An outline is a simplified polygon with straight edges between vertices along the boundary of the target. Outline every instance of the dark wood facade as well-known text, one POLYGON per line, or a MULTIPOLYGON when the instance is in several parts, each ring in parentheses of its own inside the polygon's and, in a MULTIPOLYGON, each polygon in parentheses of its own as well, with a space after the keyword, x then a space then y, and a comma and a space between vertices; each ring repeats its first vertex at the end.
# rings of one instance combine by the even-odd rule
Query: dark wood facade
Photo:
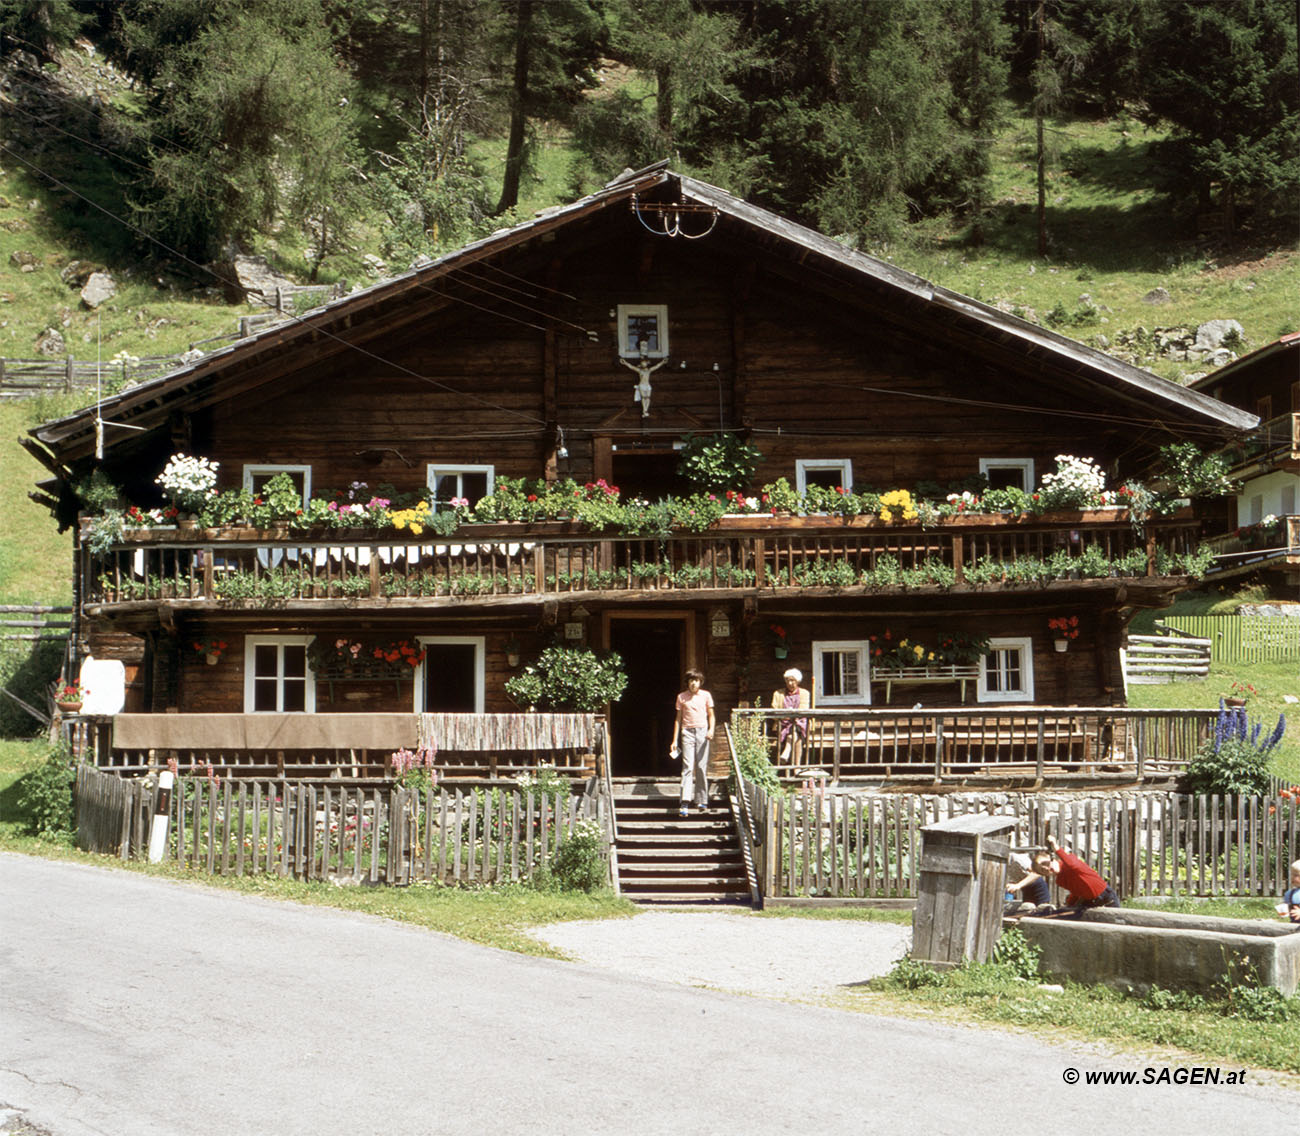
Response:
MULTIPOLYGON (((853 483, 880 492, 978 475, 981 459, 1031 461, 1039 477, 1063 451, 1094 458, 1116 482, 1139 472, 1160 445, 1195 431, 1234 436, 1253 418, 836 245, 706 186, 657 167, 613 184, 605 191, 116 397, 104 417, 145 429, 110 432, 102 468, 139 505, 157 499, 153 479, 173 452, 197 453, 220 462, 222 487, 239 486, 244 465, 309 466, 315 495, 360 481, 405 492, 425 487, 428 467, 491 467, 496 476, 610 480, 628 496, 673 488, 674 445, 690 432, 741 431, 764 455, 752 486, 795 474, 799 461, 851 461, 853 483), (666 308, 668 361, 651 375, 651 413, 632 398, 636 377, 618 358, 620 304, 666 308), (700 207, 682 220, 700 239, 651 232, 678 202, 700 207)), ((686 666, 703 668, 720 710, 768 698, 791 663, 811 678, 819 643, 862 643, 885 632, 929 643, 954 634, 1024 640, 1030 645, 1034 704, 1104 706, 1124 701, 1118 656, 1127 622, 1138 607, 1163 604, 1186 580, 1172 577, 948 588, 766 587, 637 588, 479 597, 312 596, 274 605, 231 604, 201 591, 139 599, 98 595, 84 555, 85 646, 92 654, 122 656, 132 669, 128 709, 210 713, 247 708, 245 636, 328 636, 475 639, 482 710, 514 711, 502 685, 512 672, 555 639, 620 650, 627 659, 633 687, 612 716, 613 753, 636 754, 620 772, 663 773, 672 695, 686 666), (1048 619, 1075 613, 1082 631, 1065 652, 1054 649, 1048 619), (213 666, 185 644, 213 634, 231 647, 213 666), (769 641, 773 621, 788 629, 789 654, 779 661, 769 641)), ((406 680, 315 684, 316 710, 410 711, 424 668, 406 680)), ((87 412, 34 431, 52 468, 68 479, 94 466, 93 414, 87 412)), ((771 519, 756 563, 771 564, 781 535, 798 537, 802 556, 837 555, 835 518, 771 519)), ((956 705, 975 696, 953 681, 894 687, 892 704, 956 705)), ((1066 521, 1049 534, 1049 547, 1078 547, 1081 537, 1066 521)), ((895 525, 899 551, 937 534, 895 525)), ((1128 522, 1118 515, 1100 526, 1131 547, 1128 522)), ((862 688, 881 706, 885 691, 874 675, 862 688)), ((497 545, 528 543, 523 531, 493 537, 497 545)), ((193 559, 220 559, 220 545, 206 544, 193 559)), ((738 533, 739 556, 754 542, 738 533)))

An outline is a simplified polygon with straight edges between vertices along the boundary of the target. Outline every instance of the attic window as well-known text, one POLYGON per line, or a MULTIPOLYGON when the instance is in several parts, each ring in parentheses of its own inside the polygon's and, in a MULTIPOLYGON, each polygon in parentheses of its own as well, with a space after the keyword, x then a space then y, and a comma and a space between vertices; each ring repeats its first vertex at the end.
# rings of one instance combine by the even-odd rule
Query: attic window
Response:
POLYGON ((243 488, 254 495, 262 493, 268 481, 282 473, 288 473, 304 504, 309 500, 311 491, 311 465, 245 464, 243 468, 243 488))
POLYGON ((829 489, 843 488, 851 491, 853 480, 851 459, 798 459, 796 463, 796 479, 798 492, 802 494, 813 484, 829 489))
POLYGON ((428 465, 426 483, 432 494, 434 511, 448 507, 454 499, 465 499, 471 506, 494 491, 494 465, 428 465))
POLYGON ((987 480, 990 489, 1001 489, 1014 488, 1029 492, 1033 490, 1035 483, 1034 459, 1026 458, 980 458, 979 463, 979 471, 987 480))
POLYGON ((669 353, 668 340, 667 305, 630 305, 620 304, 617 310, 619 345, 619 355, 628 359, 642 356, 641 345, 645 345, 645 356, 651 358, 666 358, 669 353))

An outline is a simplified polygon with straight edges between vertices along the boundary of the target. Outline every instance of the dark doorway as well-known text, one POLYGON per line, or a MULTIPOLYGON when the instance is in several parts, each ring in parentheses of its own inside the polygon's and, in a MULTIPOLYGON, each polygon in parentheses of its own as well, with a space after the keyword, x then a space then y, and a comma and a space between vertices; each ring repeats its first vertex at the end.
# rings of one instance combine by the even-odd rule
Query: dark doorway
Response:
POLYGON ((667 496, 691 493, 691 485, 676 472, 681 455, 669 445, 661 443, 644 444, 633 441, 619 441, 614 444, 611 459, 612 483, 620 488, 622 500, 640 497, 651 501, 667 496))
POLYGON ((431 642, 426 644, 424 706, 426 712, 451 712, 476 713, 476 646, 471 643, 431 642))
POLYGON ((670 779, 679 776, 679 765, 668 756, 675 714, 675 697, 682 685, 685 622, 680 619, 620 619, 615 617, 610 620, 610 647, 622 657, 629 683, 621 700, 611 706, 612 775, 619 777, 647 777, 670 779))

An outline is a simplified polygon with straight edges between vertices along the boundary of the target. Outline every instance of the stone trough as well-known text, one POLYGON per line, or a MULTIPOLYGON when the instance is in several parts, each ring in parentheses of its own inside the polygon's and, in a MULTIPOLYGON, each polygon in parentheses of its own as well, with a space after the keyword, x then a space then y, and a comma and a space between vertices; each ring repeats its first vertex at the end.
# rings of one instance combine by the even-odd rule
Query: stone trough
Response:
POLYGON ((1232 985, 1272 986, 1289 996, 1295 993, 1300 976, 1300 930, 1290 924, 1130 909, 1099 908, 1086 911, 1077 919, 1022 917, 1018 925, 1027 940, 1041 948, 1040 970, 1046 975, 1143 994, 1152 987, 1207 994, 1226 979, 1232 985))

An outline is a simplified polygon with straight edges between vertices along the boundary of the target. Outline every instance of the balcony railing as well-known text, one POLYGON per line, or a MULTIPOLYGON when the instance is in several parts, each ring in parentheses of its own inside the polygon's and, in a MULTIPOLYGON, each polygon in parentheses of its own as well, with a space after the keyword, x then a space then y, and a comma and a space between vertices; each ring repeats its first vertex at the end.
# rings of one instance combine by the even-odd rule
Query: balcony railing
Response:
POLYGON ((1119 707, 1084 708, 1027 706, 1016 708, 921 710, 815 710, 803 711, 735 709, 731 717, 732 746, 743 747, 750 737, 777 759, 777 778, 786 783, 867 779, 953 782, 972 777, 994 777, 1029 782, 1057 779, 1133 781, 1180 774, 1214 726, 1218 710, 1138 710, 1119 707), (794 720, 807 723, 797 763, 779 762, 777 741, 780 724, 794 720))
POLYGON ((1233 533, 1212 538, 1206 542, 1207 547, 1216 554, 1217 560, 1207 572, 1207 576, 1252 570, 1267 562, 1283 561, 1294 562, 1300 560, 1300 515, 1282 516, 1275 528, 1264 529, 1259 526, 1248 526, 1233 533))
POLYGON ((482 526, 448 538, 332 534, 273 538, 241 532, 141 530, 103 554, 83 553, 83 598, 90 604, 169 601, 256 602, 460 599, 562 596, 580 592, 705 592, 715 590, 800 588, 891 590, 932 586, 1031 585, 1061 579, 1182 575, 1185 570, 1175 558, 1194 553, 1196 523, 1179 520, 1148 529, 1144 540, 1124 518, 1096 520, 1091 513, 1072 523, 1033 518, 959 518, 931 529, 886 525, 862 526, 800 517, 798 528, 766 518, 742 518, 699 535, 676 533, 663 539, 548 532, 548 525, 482 526), (763 520, 765 527, 741 527, 739 520, 763 520))
POLYGON ((1233 476, 1242 476, 1253 471, 1260 472, 1288 463, 1300 463, 1300 412, 1293 412, 1262 422, 1245 443, 1236 443, 1231 447, 1233 476))

